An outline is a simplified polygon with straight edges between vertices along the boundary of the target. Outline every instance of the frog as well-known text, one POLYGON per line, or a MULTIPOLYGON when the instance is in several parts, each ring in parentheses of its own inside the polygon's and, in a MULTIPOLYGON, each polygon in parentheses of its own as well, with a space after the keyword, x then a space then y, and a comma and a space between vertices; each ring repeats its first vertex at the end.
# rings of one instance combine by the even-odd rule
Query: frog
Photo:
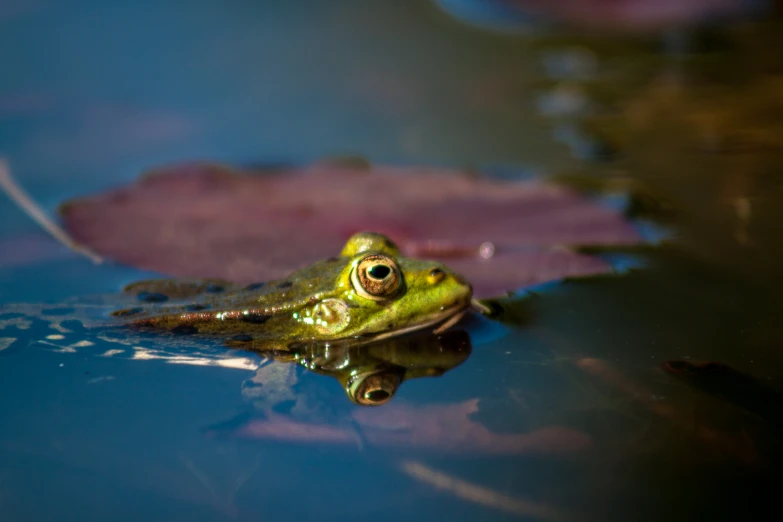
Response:
MULTIPOLYGON (((314 342, 302 342, 288 351, 265 351, 243 354, 221 348, 211 341, 191 336, 180 337, 176 341, 161 335, 137 335, 106 322, 106 314, 117 307, 118 294, 77 297, 51 304, 21 304, 0 306, 0 360, 31 348, 55 353, 78 355, 85 360, 90 356, 128 361, 150 361, 252 372, 253 376, 242 382, 242 395, 258 408, 267 409, 287 400, 308 402, 293 390, 300 378, 294 367, 299 366, 308 371, 337 381, 350 402, 358 406, 380 406, 389 402, 403 383, 415 379, 439 377, 464 362, 471 354, 471 337, 463 327, 455 327, 438 334, 423 330, 360 345, 314 342)), ((88 383, 112 380, 112 376, 85 376, 88 383)))
POLYGON ((194 280, 152 279, 133 283, 124 289, 125 293, 135 295, 144 305, 116 310, 111 314, 127 326, 178 335, 185 334, 223 336, 225 345, 260 351, 290 351, 299 345, 315 342, 361 345, 429 328, 438 334, 454 325, 472 308, 472 287, 466 279, 440 262, 403 257, 399 247, 386 235, 375 232, 358 232, 349 238, 338 255, 301 268, 283 279, 246 285, 215 279, 194 280))
POLYGON ((464 362, 470 355, 472 350, 470 336, 465 330, 452 329, 439 334, 423 331, 386 339, 366 345, 354 346, 332 346, 325 348, 318 344, 298 348, 293 361, 312 372, 334 378, 340 383, 349 400, 358 406, 380 406, 390 401, 403 383, 413 379, 439 377, 464 362))

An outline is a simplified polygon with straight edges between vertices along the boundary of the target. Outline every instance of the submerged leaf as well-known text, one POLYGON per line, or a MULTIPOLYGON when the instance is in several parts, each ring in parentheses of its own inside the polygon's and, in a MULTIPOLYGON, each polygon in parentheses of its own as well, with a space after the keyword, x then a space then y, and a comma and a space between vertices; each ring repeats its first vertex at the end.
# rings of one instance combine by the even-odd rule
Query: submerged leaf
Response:
POLYGON ((423 406, 404 404, 391 405, 383 409, 355 410, 350 425, 337 426, 321 423, 302 422, 273 412, 215 426, 206 431, 212 436, 224 436, 245 439, 272 440, 301 443, 336 444, 355 444, 359 436, 354 429, 359 428, 362 442, 372 447, 391 447, 416 448, 445 453, 505 455, 546 455, 575 453, 585 451, 593 445, 591 437, 583 432, 563 426, 546 426, 524 433, 497 433, 468 416, 479 411, 477 398, 458 403, 430 404, 423 406))
POLYGON ((213 164, 195 163, 159 168, 131 186, 70 202, 61 209, 63 223, 75 240, 108 257, 136 267, 178 277, 219 278, 244 283, 280 278, 303 266, 338 254, 347 238, 359 231, 375 231, 389 235, 407 255, 441 260, 471 280, 477 297, 488 297, 559 277, 598 274, 612 269, 604 260, 572 251, 564 246, 642 244, 638 230, 620 214, 566 187, 541 181, 503 181, 450 170, 413 167, 408 168, 320 163, 307 167, 270 170, 236 169, 213 164))

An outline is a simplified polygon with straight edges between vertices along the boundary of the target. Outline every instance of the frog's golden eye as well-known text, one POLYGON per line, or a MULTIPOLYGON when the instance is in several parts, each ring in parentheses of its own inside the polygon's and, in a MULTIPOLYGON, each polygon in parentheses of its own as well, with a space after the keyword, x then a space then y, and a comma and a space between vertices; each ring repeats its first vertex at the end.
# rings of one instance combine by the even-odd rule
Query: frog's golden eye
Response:
POLYGON ((386 299, 394 295, 400 287, 402 280, 399 268, 393 258, 382 254, 369 254, 360 259, 351 274, 351 282, 356 292, 361 296, 369 299, 378 300, 386 299))
POLYGON ((401 376, 392 371, 383 371, 375 373, 358 375, 348 382, 346 387, 346 391, 350 399, 355 403, 362 406, 377 406, 385 404, 392 398, 402 382, 401 376))

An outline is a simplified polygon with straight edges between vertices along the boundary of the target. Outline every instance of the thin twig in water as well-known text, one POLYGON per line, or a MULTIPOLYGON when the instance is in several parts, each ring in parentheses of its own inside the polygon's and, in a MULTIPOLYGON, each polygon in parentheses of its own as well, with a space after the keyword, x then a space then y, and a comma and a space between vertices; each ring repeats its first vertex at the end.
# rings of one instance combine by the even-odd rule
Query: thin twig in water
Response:
POLYGON ((36 222, 55 239, 68 248, 88 258, 97 264, 103 263, 103 258, 88 248, 77 243, 43 211, 40 207, 16 182, 12 176, 6 160, 0 157, 0 188, 32 219, 36 222))
POLYGON ((219 504, 219 497, 210 480, 202 471, 198 469, 192 460, 181 452, 179 452, 178 457, 185 467, 197 480, 211 496, 214 504, 219 504))
POLYGON ((522 516, 552 521, 562 519, 562 514, 545 505, 517 498, 506 496, 491 489, 454 478, 444 473, 435 470, 421 463, 413 461, 404 461, 400 466, 405 473, 418 480, 440 489, 450 492, 462 499, 491 507, 522 516))
POLYGON ((183 463, 186 469, 193 475, 209 494, 211 498, 211 505, 216 509, 231 519, 236 519, 237 515, 237 510, 233 498, 233 494, 231 499, 227 499, 223 496, 219 495, 212 482, 207 475, 198 468, 191 458, 187 457, 184 453, 180 452, 178 455, 179 460, 183 463))
POLYGON ((465 316, 468 310, 465 310, 455 315, 450 318, 440 326, 433 331, 434 335, 439 335, 458 322, 465 316))
POLYGON ((239 491, 255 474, 258 470, 260 466, 262 458, 260 453, 255 456, 253 465, 244 472, 238 475, 232 492, 231 493, 231 498, 234 499, 239 491))
POLYGON ((488 315, 492 313, 492 309, 474 297, 471 301, 471 308, 475 311, 484 315, 488 315))

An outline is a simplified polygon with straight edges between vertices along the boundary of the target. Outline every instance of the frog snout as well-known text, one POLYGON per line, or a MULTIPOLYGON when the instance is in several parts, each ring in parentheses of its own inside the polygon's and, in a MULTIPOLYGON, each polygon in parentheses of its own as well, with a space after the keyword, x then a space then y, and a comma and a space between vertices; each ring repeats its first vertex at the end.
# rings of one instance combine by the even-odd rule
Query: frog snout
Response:
POLYGON ((454 278, 456 282, 462 285, 470 287, 472 291, 472 286, 465 277, 460 274, 454 273, 452 273, 452 277, 454 278))
POLYGON ((471 283, 462 275, 454 272, 450 272, 450 275, 456 283, 468 289, 468 293, 472 295, 472 291, 473 291, 471 283))

